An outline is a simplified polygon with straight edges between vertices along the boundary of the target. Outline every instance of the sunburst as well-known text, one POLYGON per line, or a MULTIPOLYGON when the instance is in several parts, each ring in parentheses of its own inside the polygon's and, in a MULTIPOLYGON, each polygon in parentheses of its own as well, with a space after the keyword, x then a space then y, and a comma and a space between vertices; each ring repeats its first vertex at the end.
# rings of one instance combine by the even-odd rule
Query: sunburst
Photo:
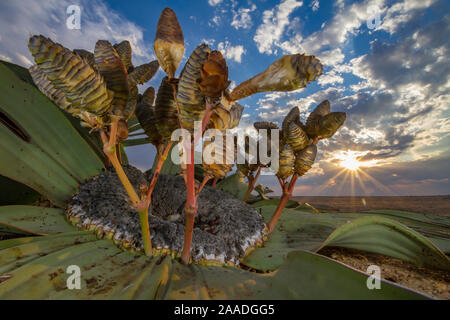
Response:
POLYGON ((361 166, 366 165, 366 164, 362 162, 357 159, 361 157, 361 153, 357 151, 349 150, 345 151, 343 151, 336 157, 339 161, 340 159, 339 165, 343 168, 352 171, 357 171, 361 166))
POLYGON ((367 183, 374 186, 378 189, 391 194, 395 194, 395 192, 388 187, 381 183, 371 176, 368 172, 370 168, 379 166, 376 160, 361 161, 361 158, 369 152, 350 150, 341 150, 335 155, 333 163, 340 168, 332 178, 327 181, 332 181, 336 182, 332 184, 326 183, 317 188, 317 192, 321 192, 329 188, 334 188, 336 194, 340 194, 347 187, 350 195, 361 194, 368 194, 367 183))

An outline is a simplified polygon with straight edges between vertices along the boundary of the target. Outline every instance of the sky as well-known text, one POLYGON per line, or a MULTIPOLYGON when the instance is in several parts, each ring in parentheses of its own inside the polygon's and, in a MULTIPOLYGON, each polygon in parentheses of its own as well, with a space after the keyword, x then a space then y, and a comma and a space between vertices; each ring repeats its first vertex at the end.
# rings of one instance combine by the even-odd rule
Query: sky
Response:
MULTIPOLYGON (((297 181, 294 195, 344 196, 349 195, 435 195, 450 194, 449 170, 450 154, 450 3, 445 0, 401 0, 397 1, 371 0, 354 1, 346 0, 329 1, 321 0, 195 0, 139 0, 135 1, 111 0, 1 0, 0 5, 0 59, 28 67, 32 65, 32 58, 27 49, 28 37, 33 34, 43 34, 71 49, 81 48, 93 51, 97 39, 105 39, 115 43, 127 38, 133 47, 133 63, 137 65, 154 60, 153 42, 160 13, 166 7, 172 8, 178 16, 185 38, 185 55, 182 64, 198 44, 206 42, 214 49, 220 50, 226 59, 233 87, 262 71, 273 62, 285 54, 302 53, 318 57, 324 65, 324 72, 318 80, 305 88, 290 92, 261 93, 239 101, 245 108, 239 127, 250 134, 253 122, 264 120, 280 123, 291 107, 299 106, 303 122, 318 103, 326 99, 331 102, 332 111, 343 111, 347 113, 346 123, 333 138, 318 143, 318 156, 312 169, 297 181), (67 29, 66 21, 70 15, 66 11, 70 5, 78 5, 81 9, 80 29, 67 29), (354 171, 344 169, 341 162, 349 157, 358 161, 359 169, 354 171)), ((130 162, 142 169, 150 169, 155 153, 154 146, 127 147, 130 162)), ((279 194, 280 188, 274 176, 262 176, 259 181, 279 194)), ((140 92, 150 85, 157 88, 164 74, 161 69, 148 84, 141 86, 140 92)))

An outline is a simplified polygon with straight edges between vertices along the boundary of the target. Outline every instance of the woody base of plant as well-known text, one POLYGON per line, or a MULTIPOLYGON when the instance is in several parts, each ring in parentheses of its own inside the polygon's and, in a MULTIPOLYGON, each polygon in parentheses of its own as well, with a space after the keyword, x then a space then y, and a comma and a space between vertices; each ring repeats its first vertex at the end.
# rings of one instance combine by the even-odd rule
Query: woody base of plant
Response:
MULTIPOLYGON (((262 243, 265 225, 262 216, 239 200, 209 186, 205 186, 199 196, 199 206, 195 220, 191 251, 191 260, 197 263, 218 264, 238 264, 240 259, 253 249, 262 243)), ((79 228, 96 234, 99 238, 110 239, 120 248, 138 253, 143 253, 143 248, 139 218, 114 170, 110 170, 81 185, 78 193, 69 202, 66 213, 70 222, 79 228)), ((152 196, 148 219, 153 249, 153 254, 165 254, 180 258, 184 243, 185 217, 183 212, 186 195, 185 184, 182 177, 169 175, 160 175, 152 196)), ((135 168, 127 165, 124 170, 134 188, 139 191, 139 186, 148 184, 148 180, 142 172, 135 168)))

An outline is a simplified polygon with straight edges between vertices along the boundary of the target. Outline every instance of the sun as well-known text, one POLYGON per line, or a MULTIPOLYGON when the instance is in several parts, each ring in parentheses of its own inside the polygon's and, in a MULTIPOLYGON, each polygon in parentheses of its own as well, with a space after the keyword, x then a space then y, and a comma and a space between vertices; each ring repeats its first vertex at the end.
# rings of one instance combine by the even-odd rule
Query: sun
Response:
POLYGON ((361 166, 361 162, 358 159, 358 153, 350 150, 346 151, 348 152, 343 152, 339 158, 341 160, 339 164, 340 164, 340 166, 348 170, 352 171, 356 171, 361 166))
POLYGON ((345 168, 349 170, 353 171, 357 170, 360 166, 360 162, 355 158, 349 157, 340 162, 340 165, 345 168))

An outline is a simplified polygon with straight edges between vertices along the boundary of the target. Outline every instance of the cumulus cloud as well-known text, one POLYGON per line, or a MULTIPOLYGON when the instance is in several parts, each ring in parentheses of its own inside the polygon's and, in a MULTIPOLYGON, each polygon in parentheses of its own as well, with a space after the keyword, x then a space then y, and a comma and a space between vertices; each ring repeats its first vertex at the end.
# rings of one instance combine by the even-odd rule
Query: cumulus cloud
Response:
POLYGON ((232 26, 237 30, 241 28, 244 29, 249 29, 252 25, 252 18, 250 14, 252 12, 256 10, 256 5, 252 4, 251 8, 240 8, 236 11, 233 12, 233 19, 231 25, 232 26))
POLYGON ((0 19, 0 30, 8 30, 8 37, 2 38, 0 45, 0 55, 8 57, 12 62, 29 67, 34 62, 28 51, 27 45, 29 36, 33 34, 42 34, 71 49, 80 48, 93 51, 97 39, 105 39, 114 42, 118 42, 125 39, 129 40, 133 49, 134 60, 135 64, 145 63, 154 58, 152 48, 144 43, 142 29, 112 10, 99 0, 88 1, 84 0, 79 2, 81 9, 81 30, 69 30, 66 26, 66 20, 69 16, 66 12, 67 7, 74 3, 68 0, 50 0, 42 2, 30 1, 25 5, 18 1, 0 1, 0 12, 2 12, 2 19, 0 19))
POLYGON ((345 7, 340 8, 337 14, 320 30, 312 33, 312 34, 305 38, 300 34, 295 35, 290 39, 279 44, 282 49, 287 52, 306 52, 310 54, 317 54, 325 48, 331 47, 332 48, 340 47, 349 37, 351 35, 355 34, 358 30, 372 15, 369 9, 372 6, 376 6, 383 10, 385 0, 368 0, 361 2, 357 2, 345 7))
POLYGON ((321 76, 318 80, 318 82, 321 86, 325 86, 337 84, 340 84, 344 82, 344 78, 340 75, 334 70, 330 70, 332 71, 327 72, 321 76))
POLYGON ((226 42, 222 42, 218 43, 218 49, 223 55, 226 59, 231 59, 239 63, 241 63, 242 59, 242 55, 246 53, 246 51, 242 45, 238 45, 234 46, 228 41, 224 41, 226 42))
POLYGON ((289 24, 289 16, 295 9, 303 5, 303 1, 289 0, 285 0, 271 10, 267 10, 263 12, 263 23, 257 28, 256 33, 253 39, 256 43, 260 53, 273 54, 273 47, 281 38, 285 29, 289 24))
POLYGON ((385 14, 382 20, 382 25, 377 29, 384 30, 392 34, 396 32, 399 26, 409 21, 422 9, 430 7, 436 0, 409 0, 393 4, 390 8, 387 9, 385 14))
MULTIPOLYGON (((372 45, 371 53, 354 59, 351 62, 353 73, 363 79, 367 80, 375 87, 382 87, 402 91, 411 94, 410 90, 402 90, 402 88, 409 89, 405 87, 414 84, 418 84, 415 92, 424 88, 425 86, 430 85, 429 90, 437 90, 448 82, 448 75, 450 71, 449 59, 450 49, 448 45, 450 33, 450 16, 446 16, 439 20, 419 30, 413 29, 413 32, 398 42, 390 43, 379 41, 375 41, 372 45)), ((410 24, 406 29, 411 28, 413 23, 410 24)))
MULTIPOLYGON (((308 175, 302 178, 311 186, 306 192, 313 194, 345 193, 351 186, 341 178, 335 178, 332 186, 329 180, 342 169, 337 165, 336 154, 343 150, 355 150, 364 155, 358 160, 373 163, 373 167, 363 169, 379 183, 376 185, 366 180, 366 184, 371 185, 365 190, 359 185, 356 191, 363 194, 407 194, 416 195, 425 194, 448 193, 450 189, 448 176, 442 175, 448 162, 449 153, 450 121, 448 117, 448 107, 450 103, 450 39, 450 15, 444 15, 424 26, 418 23, 421 16, 417 11, 409 20, 397 26, 397 31, 403 35, 394 41, 374 40, 371 45, 369 52, 346 63, 341 50, 323 50, 318 54, 325 64, 334 64, 334 68, 328 70, 317 82, 327 88, 304 97, 302 93, 270 93, 259 99, 258 117, 272 121, 281 121, 291 106, 298 105, 301 111, 301 120, 305 121, 309 113, 319 103, 325 99, 330 100, 333 111, 346 111, 348 120, 334 138, 319 142, 318 166, 324 170, 324 176, 308 175), (351 86, 343 87, 341 72, 349 73, 362 79, 351 86), (423 170, 423 174, 414 173, 415 170, 423 170)), ((362 174, 358 179, 364 180, 362 174)))

